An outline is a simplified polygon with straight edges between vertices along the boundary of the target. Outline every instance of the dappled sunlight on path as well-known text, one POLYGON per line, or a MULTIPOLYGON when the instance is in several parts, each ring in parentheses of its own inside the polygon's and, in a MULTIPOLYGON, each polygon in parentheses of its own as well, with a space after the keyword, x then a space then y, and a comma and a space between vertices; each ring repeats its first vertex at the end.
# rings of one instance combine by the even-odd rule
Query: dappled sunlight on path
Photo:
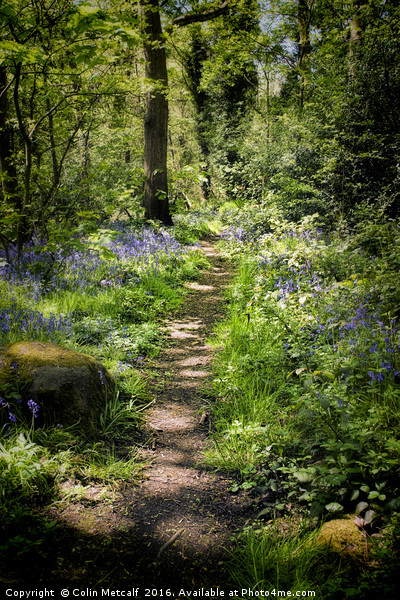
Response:
MULTIPOLYGON (((150 389, 154 401, 148 417, 145 434, 147 441, 146 456, 151 458, 151 465, 147 470, 145 479, 138 485, 117 484, 113 501, 108 507, 109 515, 100 512, 98 507, 86 504, 84 511, 65 510, 64 515, 65 523, 79 529, 85 519, 91 523, 91 530, 95 535, 114 536, 113 551, 119 556, 118 581, 126 586, 135 585, 176 588, 182 586, 223 585, 226 575, 223 565, 226 548, 232 535, 243 527, 249 516, 250 500, 244 495, 234 495, 229 491, 230 483, 224 476, 208 471, 202 462, 202 452, 208 442, 209 426, 206 401, 211 393, 211 368, 213 360, 213 345, 207 341, 213 337, 213 328, 224 316, 224 289, 230 281, 231 273, 212 245, 202 241, 202 246, 212 265, 199 281, 187 284, 187 294, 177 315, 164 321, 163 329, 166 334, 166 343, 161 354, 151 366, 150 389)), ((110 559, 110 568, 116 561, 104 551, 99 550, 92 560, 94 569, 97 561, 110 559)))
POLYGON ((132 491, 131 500, 134 506, 135 530, 144 539, 155 557, 172 536, 179 534, 153 565, 158 579, 165 577, 166 571, 181 581, 191 577, 193 585, 207 581, 214 584, 221 584, 221 561, 232 534, 243 525, 248 514, 249 501, 229 493, 229 482, 220 475, 207 471, 202 463, 202 453, 208 437, 207 416, 203 394, 205 389, 210 386, 213 348, 206 340, 212 337, 213 326, 224 316, 224 289, 230 281, 231 274, 213 246, 203 242, 203 250, 212 263, 212 267, 204 273, 200 281, 186 284, 188 292, 183 305, 176 317, 164 323, 170 341, 157 362, 158 376, 153 383, 154 406, 149 417, 148 428, 155 457, 147 478, 137 490, 132 491), (180 574, 172 574, 170 561, 180 563, 180 574), (156 383, 162 379, 162 385, 156 383))

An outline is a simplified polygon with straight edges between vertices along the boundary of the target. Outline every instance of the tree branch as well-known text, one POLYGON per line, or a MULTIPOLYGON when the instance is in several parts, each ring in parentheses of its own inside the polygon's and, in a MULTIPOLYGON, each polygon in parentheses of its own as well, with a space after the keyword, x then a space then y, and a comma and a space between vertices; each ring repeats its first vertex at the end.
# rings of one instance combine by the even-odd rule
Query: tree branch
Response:
POLYGON ((187 25, 193 23, 204 22, 215 18, 219 16, 227 13, 229 9, 229 0, 225 0, 222 5, 216 8, 204 11, 205 12, 193 12, 182 15, 173 19, 172 24, 179 27, 187 25))

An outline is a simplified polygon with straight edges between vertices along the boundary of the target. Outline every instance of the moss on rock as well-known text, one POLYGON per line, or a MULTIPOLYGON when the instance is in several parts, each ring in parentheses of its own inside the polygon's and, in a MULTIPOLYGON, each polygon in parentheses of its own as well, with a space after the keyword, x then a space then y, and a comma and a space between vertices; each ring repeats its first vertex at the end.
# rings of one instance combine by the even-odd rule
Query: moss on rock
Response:
POLYGON ((100 414, 104 409, 108 400, 112 398, 115 392, 115 381, 100 362, 90 356, 62 348, 54 344, 39 342, 22 341, 14 344, 0 354, 0 385, 17 385, 24 400, 32 399, 39 404, 41 421, 47 424, 58 423, 65 425, 71 425, 79 422, 85 433, 94 434, 97 428, 100 414))
POLYGON ((357 562, 365 562, 368 557, 366 534, 358 528, 354 521, 354 515, 349 515, 339 519, 335 519, 324 523, 316 539, 317 544, 326 546, 332 552, 338 553, 357 562))

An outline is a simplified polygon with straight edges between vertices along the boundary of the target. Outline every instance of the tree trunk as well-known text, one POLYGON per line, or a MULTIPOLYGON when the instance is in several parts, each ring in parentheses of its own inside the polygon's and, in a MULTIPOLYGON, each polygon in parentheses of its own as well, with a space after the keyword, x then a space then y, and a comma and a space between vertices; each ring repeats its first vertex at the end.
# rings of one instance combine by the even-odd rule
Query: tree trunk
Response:
POLYGON ((363 7, 366 3, 365 0, 356 0, 353 4, 354 12, 350 24, 350 39, 349 43, 350 65, 350 76, 353 78, 356 74, 356 64, 361 52, 361 44, 365 26, 363 11, 363 7))
MULTIPOLYGON (((3 224, 4 232, 1 237, 3 245, 16 241, 17 247, 18 257, 21 252, 23 244, 27 239, 27 227, 26 216, 24 212, 24 201, 18 187, 17 170, 14 162, 13 131, 8 122, 9 113, 8 100, 7 73, 7 67, 1 64, 0 69, 0 171, 2 182, 2 189, 5 205, 12 209, 12 215, 8 216, 3 224)), ((14 99, 18 94, 18 78, 15 79, 14 86, 14 99)))
MULTIPOLYGON (((159 0, 141 0, 141 10, 144 21, 144 27, 145 39, 144 43, 145 73, 151 88, 146 97, 146 109, 144 121, 144 158, 145 192, 144 206, 146 218, 158 220, 167 225, 173 224, 169 209, 167 170, 168 124, 168 82, 165 43, 162 31, 159 7, 159 0)), ((226 13, 230 7, 227 0, 221 6, 201 12, 187 13, 173 20, 173 25, 180 27, 191 23, 204 22, 226 13)))
POLYGON ((158 220, 167 225, 172 225, 172 220, 169 210, 167 171, 168 119, 168 82, 165 43, 162 32, 158 0, 149 0, 143 4, 143 15, 145 19, 144 31, 146 35, 144 44, 145 74, 151 88, 146 97, 146 109, 144 121, 144 156, 145 194, 144 205, 146 218, 158 220))
POLYGON ((8 108, 7 85, 7 67, 1 64, 0 69, 0 164, 2 184, 2 189, 5 200, 7 204, 13 204, 19 210, 23 207, 17 194, 17 174, 15 165, 13 161, 13 155, 12 130, 8 123, 8 108))
MULTIPOLYGON (((209 118, 207 107, 209 100, 206 90, 202 89, 201 84, 203 64, 208 57, 207 49, 199 27, 193 25, 190 35, 190 48, 185 61, 185 66, 189 81, 189 86, 194 102, 196 109, 196 131, 201 153, 206 167, 206 171, 209 172, 209 161, 210 153, 209 142, 207 134, 207 118, 209 118)), ((211 194, 211 179, 208 173, 202 183, 202 192, 203 200, 207 201, 211 194)))
POLYGON ((306 81, 306 73, 305 71, 307 59, 311 52, 310 33, 310 26, 312 7, 310 7, 307 0, 298 0, 298 16, 297 14, 299 40, 298 45, 298 54, 297 67, 300 79, 299 102, 300 111, 302 111, 304 103, 304 92, 306 81))

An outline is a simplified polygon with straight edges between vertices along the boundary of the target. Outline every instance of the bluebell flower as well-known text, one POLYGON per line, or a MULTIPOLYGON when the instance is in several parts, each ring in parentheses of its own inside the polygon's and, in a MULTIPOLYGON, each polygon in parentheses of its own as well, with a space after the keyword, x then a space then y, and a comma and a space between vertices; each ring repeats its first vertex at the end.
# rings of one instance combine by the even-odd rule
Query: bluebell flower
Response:
POLYGON ((31 399, 27 401, 27 404, 30 411, 31 411, 34 418, 37 418, 40 408, 38 404, 31 399))

